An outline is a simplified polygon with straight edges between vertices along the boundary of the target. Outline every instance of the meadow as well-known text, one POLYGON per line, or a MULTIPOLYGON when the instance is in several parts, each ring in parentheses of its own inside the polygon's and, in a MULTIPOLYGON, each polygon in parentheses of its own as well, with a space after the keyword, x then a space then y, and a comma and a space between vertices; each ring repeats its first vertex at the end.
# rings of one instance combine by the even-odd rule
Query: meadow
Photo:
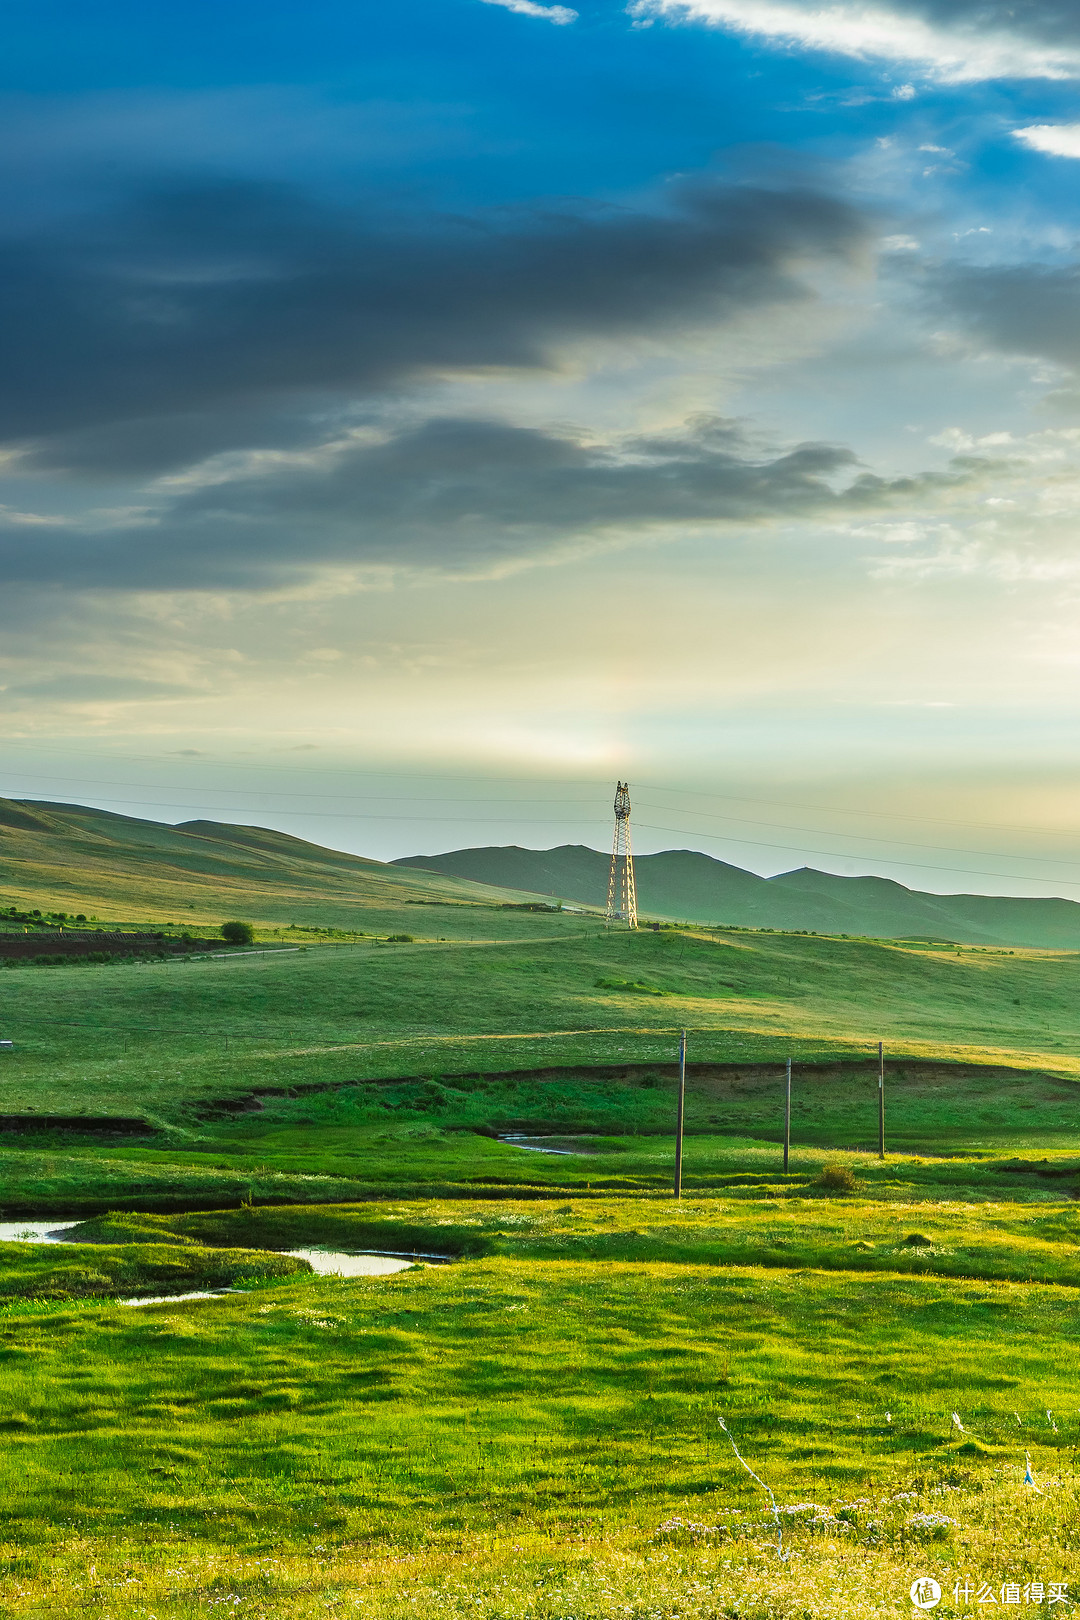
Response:
POLYGON ((144 1309, 55 1307, 0 1315, 0 1378, 5 1416, 5 1521, 0 1566, 5 1613, 188 1617, 222 1609, 272 1618, 330 1612, 504 1616, 875 1615, 909 1613, 908 1588, 916 1573, 935 1574, 949 1592, 945 1612, 973 1611, 950 1595, 960 1581, 1076 1583, 1078 1429, 1071 1352, 1079 1326, 1075 1290, 1057 1285, 683 1262, 535 1259, 503 1255, 414 1270, 388 1279, 291 1281, 220 1299, 144 1309), (719 1416, 782 1506, 782 1560, 769 1502, 731 1453, 719 1416), (1030 1452, 1038 1491, 1021 1482, 1030 1452))
POLYGON ((611 936, 582 916, 417 906, 380 916, 383 933, 413 933, 411 944, 306 935, 307 949, 281 952, 285 925, 266 923, 247 957, 4 970, 0 1197, 6 1217, 83 1216, 79 1246, 0 1244, 1 1608, 12 1615, 174 1619, 229 1612, 272 1620, 339 1613, 559 1620, 827 1620, 908 1614, 915 1575, 939 1578, 943 1613, 980 1613, 979 1586, 1073 1597, 1078 1587, 1080 1402, 1074 1368, 1080 1313, 1077 956, 696 928, 611 936), (327 1279, 277 1251, 315 1247, 446 1255, 391 1277, 327 1279), (670 1198, 676 1037, 690 1030, 684 1199, 670 1198), (876 1040, 886 1042, 889 1155, 876 1158, 876 1040), (229 1287, 221 1297, 131 1309, 126 1294, 202 1287, 229 1287), (783 1063, 795 1059, 791 1165, 781 1158, 783 1063), (782 1510, 741 1466, 728 1434, 782 1510))

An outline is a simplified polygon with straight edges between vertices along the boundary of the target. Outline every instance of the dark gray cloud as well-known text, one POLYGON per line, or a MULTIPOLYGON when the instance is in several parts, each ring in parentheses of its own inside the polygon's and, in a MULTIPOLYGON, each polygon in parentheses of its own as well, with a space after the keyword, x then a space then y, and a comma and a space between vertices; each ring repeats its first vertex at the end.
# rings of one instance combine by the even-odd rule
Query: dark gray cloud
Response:
MULTIPOLYGON (((558 344, 590 337, 656 333, 721 321, 747 308, 807 297, 798 271, 809 257, 852 254, 865 237, 865 221, 841 201, 803 189, 774 190, 701 183, 675 189, 653 213, 580 202, 421 222, 313 204, 292 191, 251 183, 162 190, 116 212, 0 243, 0 441, 37 442, 42 464, 111 472, 179 465, 217 449, 267 442, 261 429, 309 402, 386 390, 445 368, 541 366, 558 344)), ((298 430, 278 425, 281 443, 298 430)))
POLYGON ((964 266, 944 269, 931 277, 928 284, 933 302, 978 336, 980 341, 1006 354, 1043 357, 1069 367, 1080 366, 1080 268, 1075 266, 1043 267, 1034 264, 992 267, 964 266))
POLYGON ((308 579, 327 566, 374 564, 463 572, 538 556, 582 539, 676 527, 741 524, 865 510, 921 494, 935 479, 884 480, 858 471, 852 451, 832 444, 803 444, 780 454, 756 451, 735 424, 710 418, 691 423, 679 436, 626 439, 614 448, 593 445, 583 438, 483 421, 431 420, 377 444, 358 444, 306 467, 293 464, 181 494, 162 510, 159 521, 102 535, 57 528, 0 531, 0 575, 10 583, 64 584, 77 588, 134 589, 271 588, 308 579))
POLYGON ((1080 39, 1080 10, 1073 0, 896 0, 895 9, 918 16, 936 25, 950 28, 967 27, 979 34, 1004 33, 1052 44, 1080 39))
POLYGON ((215 454, 257 446, 262 450, 295 449, 317 441, 322 435, 318 416, 286 408, 261 407, 258 402, 245 401, 229 406, 93 424, 37 442, 24 465, 47 472, 63 472, 81 479, 120 478, 149 478, 205 460, 215 454))

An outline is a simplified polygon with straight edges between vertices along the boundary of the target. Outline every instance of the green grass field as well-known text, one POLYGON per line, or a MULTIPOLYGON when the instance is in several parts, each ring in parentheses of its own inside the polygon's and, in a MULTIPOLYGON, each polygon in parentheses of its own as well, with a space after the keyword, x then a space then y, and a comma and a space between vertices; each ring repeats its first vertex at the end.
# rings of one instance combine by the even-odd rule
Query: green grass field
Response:
MULTIPOLYGON (((6 1523, 0 1555, 5 1613, 192 1616, 225 1607, 270 1618, 331 1612, 511 1615, 876 1615, 906 1613, 912 1578, 1075 1582, 1077 1417, 1071 1352, 1080 1323, 1072 1286, 709 1262, 532 1257, 525 1250, 377 1280, 289 1282, 214 1301, 127 1311, 120 1307, 20 1309, 0 1317, 6 1523), (766 1498, 739 1466, 715 1420, 720 1416, 784 1508, 787 1558, 781 1562, 766 1498), (1028 1451, 1043 1495, 1021 1484, 1028 1451)), ((502 1210, 503 1231, 531 1211, 502 1210)))
POLYGON ((0 1203, 8 1216, 87 1216, 80 1247, 0 1245, 1 1613, 165 1620, 229 1613, 269 1620, 332 1614, 476 1616, 481 1620, 858 1620, 911 1613, 910 1581, 934 1574, 946 1591, 938 1613, 978 1614, 977 1583, 1033 1582, 1078 1590, 1080 1400, 1074 1350, 1080 1326, 1080 1031, 1075 1014, 1080 957, 725 931, 609 936, 583 917, 448 909, 422 930, 411 907, 413 944, 335 944, 222 960, 5 970, 0 977, 4 1133, 0 1134, 0 1203), (434 1253, 451 1259, 383 1278, 322 1279, 275 1251, 315 1246, 434 1253), (675 1049, 678 1029, 691 1031, 683 1201, 670 1199, 675 1049), (122 1297, 226 1284, 237 1291, 216 1299, 129 1309, 122 1297), (876 1040, 886 1041, 889 1156, 876 1159, 876 1040), (782 1077, 785 1058, 795 1059, 792 1165, 781 1165, 782 1077), (738 1463, 718 1418, 782 1508, 783 1558, 767 1496, 738 1463), (836 1194, 820 1178, 831 1165, 849 1169, 856 1190, 836 1194), (497 1139, 513 1133, 548 1139, 542 1154, 497 1139), (145 1120, 145 1135, 109 1131, 108 1118, 145 1120), (84 1117, 87 1131, 46 1125, 56 1115, 84 1117))

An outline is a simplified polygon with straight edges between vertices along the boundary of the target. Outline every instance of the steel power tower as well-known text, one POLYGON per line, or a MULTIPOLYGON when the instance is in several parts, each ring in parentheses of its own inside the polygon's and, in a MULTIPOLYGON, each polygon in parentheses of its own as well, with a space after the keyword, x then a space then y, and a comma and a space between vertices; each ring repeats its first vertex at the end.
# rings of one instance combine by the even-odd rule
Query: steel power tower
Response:
POLYGON ((615 825, 609 881, 606 920, 607 925, 624 924, 630 929, 637 929, 637 909, 630 826, 631 805, 627 783, 618 782, 614 803, 615 825))

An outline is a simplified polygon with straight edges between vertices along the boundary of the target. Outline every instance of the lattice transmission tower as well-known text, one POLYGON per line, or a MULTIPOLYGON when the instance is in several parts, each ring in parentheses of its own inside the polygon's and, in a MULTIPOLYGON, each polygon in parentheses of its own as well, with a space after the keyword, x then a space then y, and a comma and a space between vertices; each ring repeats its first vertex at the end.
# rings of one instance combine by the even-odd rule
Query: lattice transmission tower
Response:
POLYGON ((608 892, 606 922, 608 926, 622 924, 631 929, 637 929, 637 908, 630 825, 631 804, 627 783, 618 782, 614 803, 615 824, 608 892))

